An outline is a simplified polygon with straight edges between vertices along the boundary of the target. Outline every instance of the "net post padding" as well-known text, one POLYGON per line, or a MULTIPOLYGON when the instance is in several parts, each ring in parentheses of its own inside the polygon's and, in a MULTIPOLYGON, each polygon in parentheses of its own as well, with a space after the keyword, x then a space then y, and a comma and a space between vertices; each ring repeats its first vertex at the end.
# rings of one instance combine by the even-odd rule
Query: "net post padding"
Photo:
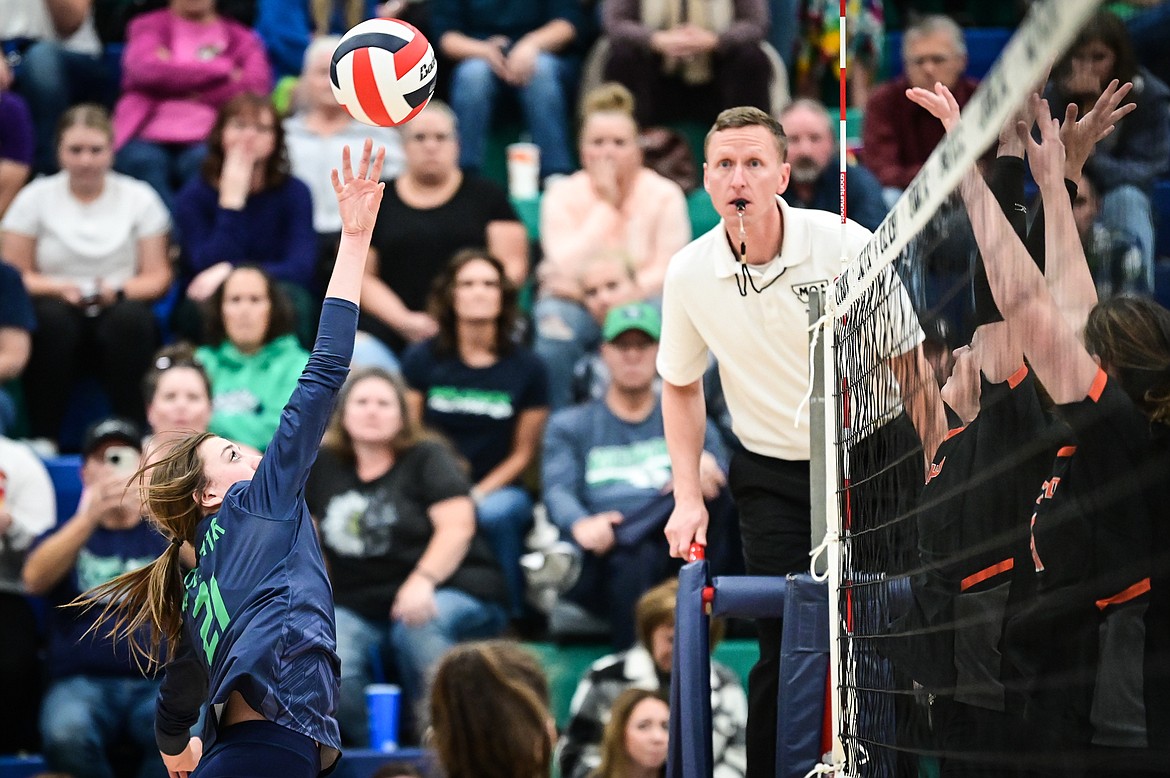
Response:
POLYGON ((783 778, 801 778, 820 761, 828 658, 828 601, 826 584, 805 573, 783 577, 757 576, 718 577, 708 581, 709 569, 705 559, 686 564, 679 573, 679 593, 676 608, 676 640, 672 663, 670 736, 666 776, 670 778, 711 778, 713 770, 709 641, 709 620, 712 615, 759 619, 783 619, 780 681, 777 700, 778 724, 775 774, 783 778))
POLYGON ((674 649, 672 659, 670 699, 669 744, 666 777, 671 778, 710 778, 713 773, 711 693, 710 688, 709 619, 703 599, 703 591, 708 583, 708 562, 699 558, 683 566, 679 573, 679 587, 676 604, 674 649))

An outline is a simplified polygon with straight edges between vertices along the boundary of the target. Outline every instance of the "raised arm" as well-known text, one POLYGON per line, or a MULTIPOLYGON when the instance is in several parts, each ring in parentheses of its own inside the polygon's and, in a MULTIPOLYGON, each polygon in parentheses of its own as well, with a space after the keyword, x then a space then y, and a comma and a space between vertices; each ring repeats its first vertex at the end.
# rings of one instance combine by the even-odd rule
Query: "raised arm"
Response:
POLYGON ((381 201, 384 185, 379 179, 384 158, 384 148, 372 155, 372 141, 366 139, 356 174, 352 170, 349 147, 344 147, 341 173, 334 169, 332 177, 343 225, 336 261, 327 289, 315 345, 307 365, 281 415, 281 419, 255 475, 240 497, 241 506, 246 510, 275 519, 296 520, 306 511, 298 510, 303 489, 316 454, 337 393, 348 374, 357 323, 358 303, 373 226, 381 201))
MULTIPOLYGON (((1040 379, 1057 403, 1073 402, 1084 397, 1097 371, 1097 365, 1081 344, 1071 326, 1065 319, 1048 289, 1043 276, 1010 226, 982 177, 975 171, 969 171, 959 188, 968 210, 976 239, 983 257, 995 302, 1012 329, 1018 334, 1023 349, 1040 379)), ((1060 144, 1056 123, 1042 125, 1042 145, 1048 143, 1060 144)), ((1071 208, 1065 196, 1056 208, 1071 208)), ((1058 154, 1063 166, 1063 145, 1058 154)))
POLYGON ((1044 277, 1054 302, 1074 332, 1079 333, 1083 328, 1089 312, 1097 301, 1096 288, 1084 254, 1065 183, 1065 148, 1059 137, 1059 125, 1051 116, 1047 102, 1033 93, 1028 102, 1045 142, 1037 144, 1028 130, 1030 123, 1020 122, 1017 129, 1025 146, 1032 173, 1039 187, 1045 210, 1044 252, 1045 256, 1044 277))

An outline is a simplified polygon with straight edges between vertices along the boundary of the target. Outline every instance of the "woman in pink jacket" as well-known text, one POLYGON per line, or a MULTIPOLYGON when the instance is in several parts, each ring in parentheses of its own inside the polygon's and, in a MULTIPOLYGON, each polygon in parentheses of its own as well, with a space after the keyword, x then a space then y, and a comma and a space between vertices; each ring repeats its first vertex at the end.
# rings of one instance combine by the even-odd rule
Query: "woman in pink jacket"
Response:
POLYGON ((169 0, 168 7, 136 17, 129 25, 123 61, 122 94, 115 108, 114 119, 117 170, 150 183, 171 209, 174 192, 196 173, 205 154, 204 143, 221 105, 243 92, 266 93, 271 89, 271 70, 262 42, 253 30, 215 13, 215 0, 169 0))

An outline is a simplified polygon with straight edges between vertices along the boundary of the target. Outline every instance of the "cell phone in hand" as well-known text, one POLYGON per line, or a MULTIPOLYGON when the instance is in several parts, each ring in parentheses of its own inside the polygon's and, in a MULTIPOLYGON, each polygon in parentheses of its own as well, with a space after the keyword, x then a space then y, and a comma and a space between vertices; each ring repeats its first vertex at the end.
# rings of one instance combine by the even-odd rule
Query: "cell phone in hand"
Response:
POLYGON ((136 472, 140 465, 140 451, 130 446, 111 446, 104 451, 104 461, 117 476, 124 478, 128 478, 136 472))

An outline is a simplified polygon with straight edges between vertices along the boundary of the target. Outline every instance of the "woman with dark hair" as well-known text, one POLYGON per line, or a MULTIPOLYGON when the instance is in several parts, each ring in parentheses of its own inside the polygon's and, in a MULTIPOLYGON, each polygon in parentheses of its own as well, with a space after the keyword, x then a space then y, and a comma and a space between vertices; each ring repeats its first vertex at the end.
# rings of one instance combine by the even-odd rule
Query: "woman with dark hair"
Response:
POLYGON ((1146 291, 1153 292, 1155 235, 1151 199, 1154 180, 1170 165, 1170 88, 1137 62, 1124 24, 1115 14, 1101 10, 1083 27, 1062 61, 1055 67, 1047 95, 1057 112, 1077 110, 1081 116, 1087 113, 1112 80, 1134 83, 1126 102, 1136 104, 1135 110, 1118 123, 1114 133, 1101 141, 1085 165, 1084 172, 1099 191, 1101 203, 1100 222, 1140 247, 1144 265, 1143 282, 1146 291))
POLYGON ((196 355, 211 381, 213 412, 207 429, 263 452, 277 428, 281 412, 309 358, 294 333, 294 318, 291 305, 270 274, 258 267, 245 266, 232 269, 207 302, 206 325, 207 345, 197 348, 196 355))
POLYGON ((296 310, 303 343, 311 341, 315 307, 310 292, 313 280, 317 241, 312 222, 312 199, 307 185, 292 175, 282 126, 267 98, 246 93, 229 101, 219 113, 208 139, 208 151, 200 176, 190 180, 176 196, 175 217, 187 279, 186 297, 197 303, 207 300, 234 267, 249 264, 262 268, 282 283, 296 310))
POLYGON ((364 687, 372 682, 371 649, 390 646, 403 690, 404 721, 413 721, 413 704, 424 698, 427 672, 438 657, 459 641, 497 636, 507 622, 505 583, 487 542, 478 535, 467 475, 446 443, 433 439, 406 411, 405 388, 397 377, 377 367, 355 370, 341 391, 306 489, 306 502, 317 521, 323 550, 331 571, 342 672, 338 719, 345 742, 365 746, 368 736, 364 687))
POLYGON ((439 328, 436 337, 411 347, 402 358, 403 374, 411 390, 408 396, 412 416, 446 435, 468 463, 474 485, 470 493, 476 504, 478 521, 488 535, 508 581, 513 614, 519 616, 523 599, 523 579, 519 564, 525 533, 532 520, 533 501, 520 481, 534 459, 548 414, 547 375, 541 359, 514 340, 517 292, 499 260, 482 250, 465 250, 456 254, 434 284, 429 309, 439 328))
POLYGON ((549 710, 548 680, 535 657, 515 642, 488 641, 464 644, 449 651, 439 663, 431 689, 430 706, 433 748, 447 778, 548 778, 551 769, 555 722, 549 710))
POLYGON ((591 774, 591 778, 662 778, 665 774, 669 729, 669 704, 660 692, 632 687, 621 693, 613 704, 601 747, 602 759, 600 766, 591 774))
POLYGON ((59 124, 57 150, 62 172, 36 179, 19 192, 0 223, 0 257, 21 271, 24 285, 33 301, 38 327, 33 331, 31 355, 24 373, 25 385, 36 390, 26 392, 32 436, 57 439, 71 393, 82 371, 96 373, 116 415, 143 422, 139 384, 159 340, 152 305, 170 287, 172 276, 166 252, 171 219, 158 195, 146 184, 112 170, 114 133, 106 109, 94 104, 82 104, 66 110, 59 124))

